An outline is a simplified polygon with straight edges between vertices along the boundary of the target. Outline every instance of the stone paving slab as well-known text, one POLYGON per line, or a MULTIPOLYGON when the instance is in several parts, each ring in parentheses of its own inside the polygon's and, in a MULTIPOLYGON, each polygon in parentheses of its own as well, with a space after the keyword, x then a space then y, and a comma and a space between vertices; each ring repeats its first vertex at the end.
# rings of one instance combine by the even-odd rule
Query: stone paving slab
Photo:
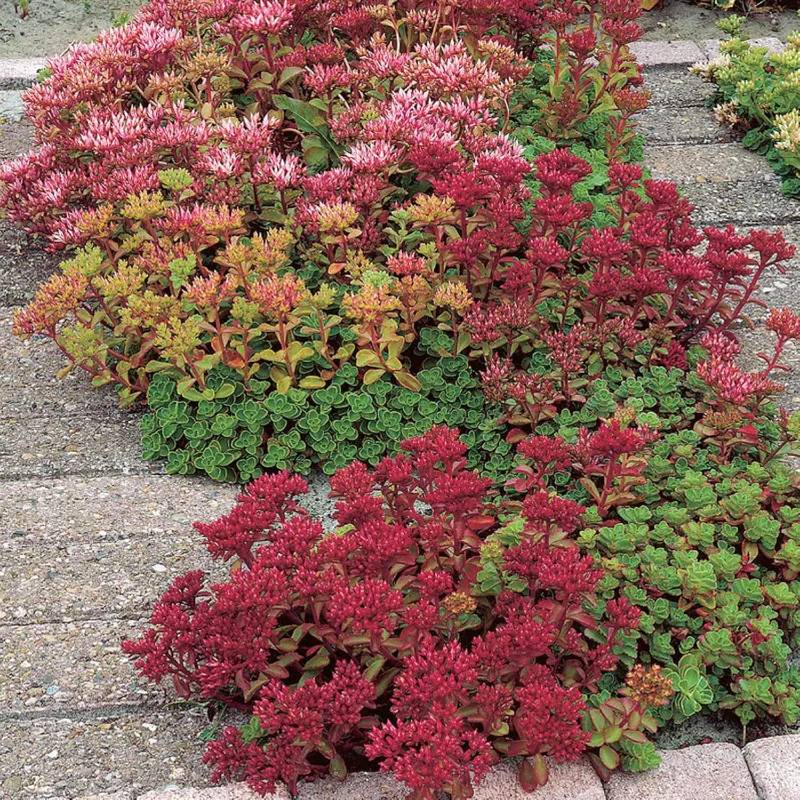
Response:
POLYGON ((743 752, 757 791, 761 800, 784 800, 800 797, 800 735, 788 735, 760 739, 746 745, 743 752))
MULTIPOLYGON (((738 360, 740 365, 746 369, 756 371, 764 368, 764 362, 755 355, 761 351, 770 357, 774 351, 775 335, 762 325, 753 328, 743 327, 735 330, 742 349, 742 354, 738 360)), ((788 342, 780 360, 791 368, 791 372, 777 372, 772 376, 775 381, 784 387, 784 391, 775 398, 781 405, 791 412, 800 409, 800 350, 794 342, 788 342)), ((798 306, 784 302, 780 305, 791 307, 796 310, 798 306)))
POLYGON ((705 58, 704 53, 699 44, 692 41, 678 40, 674 41, 662 40, 651 40, 649 41, 638 41, 631 44, 630 49, 641 65, 645 67, 685 65, 690 65, 705 58))
POLYGON ((800 201, 785 197, 781 190, 780 179, 773 173, 766 160, 757 154, 744 150, 739 143, 651 145, 645 148, 645 160, 656 178, 675 181, 684 195, 695 207, 694 221, 703 224, 725 224, 729 222, 739 225, 754 226, 773 225, 800 220, 800 201))
MULTIPOLYGON (((528 797, 537 800, 606 800, 602 784, 587 760, 577 764, 565 765, 550 763, 550 780, 532 795, 523 791, 518 783, 515 764, 505 763, 498 766, 475 789, 474 800, 523 800, 528 797)), ((389 776, 371 773, 357 773, 349 776, 345 782, 327 780, 300 786, 296 800, 405 800, 410 790, 389 776)), ((243 784, 201 789, 179 788, 148 792, 136 800, 257 800, 257 796, 243 784)), ((282 786, 274 793, 267 796, 264 800, 289 800, 288 794, 282 786)))
POLYGON ((62 798, 70 800, 92 793, 124 791, 135 796, 155 788, 171 785, 208 786, 208 773, 201 760, 202 745, 197 736, 208 724, 203 711, 186 707, 178 710, 157 710, 135 715, 120 713, 76 719, 54 718, 3 721, 3 734, 0 738, 0 796, 5 800, 18 800, 62 798))
POLYGON ((674 144, 678 143, 703 144, 733 142, 734 138, 729 129, 719 125, 709 110, 701 107, 689 106, 690 107, 672 109, 669 114, 659 108, 651 108, 636 117, 638 130, 650 144, 674 144))
MULTIPOLYGON (((773 37, 760 37, 748 39, 748 41, 752 47, 766 47, 769 51, 774 53, 781 52, 785 46, 780 39, 773 37)), ((701 41, 699 45, 703 55, 703 60, 709 60, 717 57, 720 53, 721 39, 711 39, 701 41)))
POLYGON ((116 411, 105 418, 98 418, 90 414, 73 417, 38 417, 34 418, 12 417, 0 420, 0 480, 47 476, 60 476, 68 473, 89 475, 159 473, 162 465, 145 462, 139 456, 139 442, 138 419, 132 414, 116 411))
MULTIPOLYGON (((35 374, 30 380, 25 365, 18 361, 14 369, 6 372, 0 380, 0 419, 11 416, 21 421, 44 417, 73 417, 97 415, 114 418, 134 417, 119 409, 115 393, 108 387, 93 390, 85 373, 77 372, 58 380, 53 373, 49 379, 35 380, 35 374)), ((40 341, 32 344, 44 350, 50 349, 51 345, 40 341)), ((43 365, 38 364, 35 373, 41 373, 43 365)), ((0 335, 0 348, 5 343, 0 335)))
POLYGON ((773 226, 800 220, 800 202, 786 197, 781 193, 780 180, 774 175, 767 179, 748 183, 731 181, 723 182, 681 181, 679 187, 682 193, 696 209, 693 218, 696 224, 709 225, 723 225, 729 223, 739 226, 773 226))
POLYGON ((33 127, 26 119, 17 119, 13 120, 3 119, 0 125, 0 159, 12 158, 27 152, 31 147, 33 140, 33 127))
POLYGON ((0 308, 0 419, 7 417, 25 418, 42 416, 97 415, 118 418, 120 414, 115 392, 111 387, 92 388, 90 376, 78 368, 63 378, 58 378, 57 373, 67 364, 67 360, 52 341, 43 336, 35 336, 24 340, 12 334, 12 308, 0 308))
MULTIPOLYGON (((38 286, 56 269, 59 259, 56 255, 47 253, 31 240, 14 224, 6 220, 0 220, 0 307, 24 305, 31 300, 38 286)), ((2 130, 0 130, 0 139, 2 139, 2 130)))
POLYGON ((532 795, 524 792, 519 785, 516 773, 516 765, 508 762, 501 764, 491 772, 476 790, 473 800, 523 800, 523 798, 535 798, 535 800, 606 800, 602 783, 587 760, 575 764, 561 765, 550 762, 550 778, 547 784, 539 789, 532 795))
POLYGON ((40 530, 22 540, 0 543, 0 624, 19 622, 52 622, 138 616, 146 613, 175 577, 192 569, 205 569, 215 574, 223 569, 211 560, 200 536, 196 532, 170 530, 163 536, 138 534, 128 539, 74 544, 51 543, 48 531, 40 530))
MULTIPOLYGON (((226 786, 199 789, 195 788, 174 788, 147 792, 136 800, 291 800, 291 797, 286 789, 282 787, 274 792, 265 796, 259 795, 251 790, 244 784, 233 784, 226 786)), ((95 800, 110 800, 107 795, 95 800)), ((355 780, 358 776, 350 776, 350 780, 355 780)), ((133 799, 129 794, 124 800, 133 799)), ((91 800, 86 797, 77 800, 91 800)))
POLYGON ((749 182, 765 180, 770 181, 775 177, 770 166, 762 156, 744 149, 737 143, 711 144, 650 145, 645 147, 645 159, 655 178, 663 178, 680 182, 699 181, 705 183, 749 182))
POLYGON ((136 676, 131 662, 121 649, 122 640, 136 637, 144 626, 144 620, 111 620, 107 619, 43 625, 7 625, 0 627, 0 706, 4 713, 20 713, 31 710, 48 710, 55 713, 73 716, 76 712, 124 704, 141 705, 144 701, 157 702, 164 697, 164 690, 136 676))
POLYGON ((24 116, 24 105, 22 99, 22 93, 18 90, 0 90, 0 124, 5 124, 18 121, 24 116))
POLYGON ((713 85, 689 73, 686 65, 674 66, 652 67, 645 70, 645 86, 651 93, 650 108, 665 109, 695 107, 706 107, 709 99, 715 93, 713 85))
MULTIPOLYGON (((709 744, 661 753, 662 763, 660 767, 649 772, 633 775, 614 773, 606 786, 607 800, 758 800, 748 769, 741 751, 733 744, 709 744)), ((788 796, 782 800, 791 800, 788 796)))
MULTIPOLYGON (((688 66, 700 61, 705 61, 719 56, 721 39, 709 39, 698 42, 683 40, 651 40, 634 42, 629 48, 642 66, 650 68, 664 66, 672 67, 677 66, 688 66)), ((758 47, 765 47, 772 52, 780 52, 784 46, 780 39, 773 37, 748 38, 750 45, 758 47)))
MULTIPOLYGON (((561 766, 551 763, 551 776, 548 784, 533 795, 524 792, 518 784, 513 763, 507 762, 495 768, 476 790, 474 800, 522 800, 531 797, 541 800, 682 800, 794 800, 800 796, 800 773, 792 772, 800 754, 800 736, 785 736, 761 741, 768 742, 776 754, 789 761, 789 770, 774 783, 755 781, 761 795, 757 795, 742 753, 736 746, 728 744, 707 744, 678 751, 662 752, 662 768, 643 775, 624 775, 615 773, 605 789, 587 761, 561 766)), ((408 791, 389 776, 371 773, 357 773, 348 777, 344 783, 330 779, 311 784, 301 784, 295 800, 404 800, 408 791)), ((140 794, 133 792, 86 796, 78 800, 258 800, 258 796, 241 783, 208 788, 206 783, 194 788, 170 786, 140 794)), ((290 800, 290 796, 282 786, 263 800, 290 800)), ((775 774, 780 770, 780 764, 772 758, 770 770, 775 774)))
POLYGON ((135 475, 129 476, 66 477, 57 479, 36 479, 4 482, 0 494, 0 546, 19 542, 33 546, 41 539, 52 545, 85 544, 111 542, 132 537, 145 538, 150 546, 157 537, 168 543, 177 531, 188 531, 195 520, 212 520, 229 510, 238 491, 235 487, 206 480, 176 476, 135 475))

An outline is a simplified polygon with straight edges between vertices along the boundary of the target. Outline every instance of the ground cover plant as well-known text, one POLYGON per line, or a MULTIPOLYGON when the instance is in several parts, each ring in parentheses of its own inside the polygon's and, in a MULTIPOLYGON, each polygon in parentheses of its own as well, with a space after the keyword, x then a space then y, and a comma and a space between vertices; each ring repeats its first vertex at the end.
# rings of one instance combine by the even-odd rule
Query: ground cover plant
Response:
MULTIPOLYGON (((617 407, 611 420, 594 429, 574 426, 588 417, 559 419, 557 433, 539 434, 520 443, 523 466, 511 486, 518 489, 555 488, 584 507, 583 526, 576 540, 606 570, 598 591, 609 598, 619 591, 643 612, 639 627, 619 651, 623 663, 631 667, 636 661, 660 664, 672 681, 676 697, 657 713, 660 720, 681 721, 704 710, 733 710, 744 725, 767 713, 793 725, 800 716, 800 672, 788 663, 800 620, 800 585, 795 557, 800 483, 795 472, 782 464, 780 459, 796 447, 800 418, 777 414, 768 394, 776 389, 764 382, 771 368, 760 374, 741 375, 732 358, 738 352, 735 343, 712 334, 705 342, 708 349, 687 381, 681 369, 657 368, 640 377, 615 383, 602 380, 599 391, 617 407), (710 379, 710 371, 729 375, 726 388, 710 379), (664 424, 679 405, 679 425, 664 424), (750 395, 754 380, 762 382, 750 395)), ((770 325, 779 332, 775 350, 783 350, 783 336, 800 334, 800 319, 787 312, 773 312, 770 325)), ((605 686, 618 687, 619 676, 605 686)))
MULTIPOLYGON (((254 379, 230 396, 225 394, 242 381, 229 368, 215 367, 208 376, 206 397, 184 392, 178 397, 175 377, 162 374, 147 394, 147 406, 155 413, 145 416, 142 426, 145 458, 167 457, 167 471, 184 473, 202 471, 217 479, 246 481, 268 468, 292 466, 305 473, 317 462, 329 475, 354 455, 374 465, 385 451, 420 426, 414 396, 432 401, 422 403, 425 424, 448 422, 456 426, 467 422, 469 431, 484 428, 475 438, 471 467, 480 463, 484 472, 498 478, 507 475, 511 468, 510 447, 502 440, 503 426, 495 403, 480 403, 474 391, 466 394, 440 383, 443 393, 430 386, 430 377, 443 373, 463 389, 475 389, 480 378, 471 366, 482 364, 481 355, 465 344, 469 329, 462 327, 462 340, 458 343, 444 319, 435 327, 420 327, 414 351, 415 375, 421 383, 414 392, 393 382, 388 375, 381 376, 373 386, 364 385, 359 393, 402 415, 401 425, 393 412, 389 426, 366 418, 355 432, 351 426, 335 426, 336 438, 332 441, 323 421, 328 419, 330 387, 345 387, 351 399, 361 383, 351 363, 340 367, 325 389, 311 390, 269 391, 271 382, 254 379), (265 399, 259 412, 220 432, 195 424, 198 418, 221 412, 240 417, 241 408, 230 408, 235 398, 265 399), (296 429, 296 422, 306 417, 301 408, 318 403, 325 410, 315 425, 319 434, 310 442, 307 430, 296 429), (247 428, 248 451, 235 444, 238 430, 247 428), (286 409, 286 413, 271 412, 272 408, 286 409), (287 396, 295 401, 287 405, 287 396)), ((552 54, 542 51, 530 62, 531 70, 512 96, 509 130, 532 169, 524 178, 525 189, 534 199, 542 194, 542 184, 537 178, 536 159, 555 150, 559 144, 569 145, 570 153, 586 159, 588 173, 573 186, 573 196, 592 207, 586 226, 601 227, 614 225, 614 199, 608 194, 610 153, 616 153, 630 160, 641 160, 641 139, 634 134, 627 118, 645 98, 632 94, 624 114, 591 108, 576 116, 567 127, 543 133, 545 123, 551 124, 543 99, 547 97, 547 84, 556 72, 552 54)), ((521 230, 530 230, 536 205, 530 199, 525 204, 521 230)), ((346 412, 357 421, 359 414, 352 407, 346 412)), ((336 396, 339 405, 355 401, 336 396)))
POLYGON ((339 528, 328 532, 297 504, 306 482, 286 472, 260 477, 243 492, 231 513, 210 524, 197 524, 212 556, 232 564, 229 579, 209 586, 200 571, 177 578, 153 611, 152 625, 140 640, 124 644, 141 672, 157 682, 169 676, 181 696, 211 699, 251 713, 247 724, 226 726, 204 755, 216 778, 245 779, 257 792, 271 792, 279 780, 294 791, 300 779, 330 774, 343 778, 349 769, 376 763, 405 783, 417 800, 431 800, 444 790, 454 798, 466 798, 500 756, 526 756, 518 770, 522 786, 531 791, 548 781, 546 755, 560 762, 573 761, 589 747, 600 769, 651 763, 656 754, 644 735, 656 727, 649 710, 664 704, 673 690, 659 668, 633 670, 624 691, 589 708, 586 698, 617 661, 613 645, 638 624, 639 613, 626 599, 608 600, 597 618, 586 611, 602 573, 571 539, 581 507, 534 489, 522 501, 523 522, 511 531, 502 526, 489 481, 465 468, 467 448, 454 429, 436 427, 403 443, 403 454, 383 459, 373 472, 357 461, 331 478, 339 528), (486 565, 502 556, 505 572, 487 586, 486 565))
MULTIPOLYGON (((65 353, 69 366, 87 371, 96 385, 117 384, 123 404, 142 403, 155 373, 170 376, 182 401, 195 405, 212 397, 206 381, 222 367, 239 372, 244 393, 322 390, 345 364, 354 364, 365 386, 386 376, 399 387, 420 391, 417 373, 466 350, 463 316, 473 302, 507 300, 501 279, 523 250, 531 218, 531 159, 560 143, 579 142, 597 170, 583 188, 600 205, 609 157, 627 157, 632 138, 627 120, 645 99, 631 87, 642 80, 624 45, 638 34, 632 3, 578 3, 564 7, 536 3, 463 7, 421 44, 418 32, 436 20, 423 2, 362 11, 344 4, 274 5, 247 16, 241 3, 186 9, 179 3, 150 3, 135 21, 51 64, 51 76, 27 95, 27 107, 42 144, 37 151, 5 166, 3 202, 12 218, 74 253, 16 320, 17 333, 51 336, 65 353), (548 58, 535 49, 546 38, 555 46, 548 58), (107 69, 100 83, 86 76, 107 69)), ((170 423, 173 463, 183 469, 189 448, 170 423)), ((156 420, 146 422, 146 453, 164 453, 154 444, 156 420)), ((263 428, 263 452, 274 432, 269 420, 263 428)), ((240 479, 251 475, 248 454, 240 479)))
POLYGON ((639 35, 636 0, 360 4, 337 0, 167 2, 150 2, 133 21, 52 63, 49 76, 25 97, 40 146, 2 168, 2 200, 10 216, 66 254, 62 268, 14 319, 18 335, 47 335, 97 385, 116 385, 124 406, 147 405, 141 438, 146 457, 166 459, 168 471, 251 483, 229 516, 197 528, 230 574, 219 584, 194 571, 175 582, 154 609, 150 630, 126 647, 144 676, 172 679, 178 694, 251 713, 248 724, 224 728, 205 755, 217 779, 245 777, 256 790, 373 765, 394 772, 422 800, 442 790, 463 799, 498 758, 523 755, 519 780, 531 790, 547 781, 546 757, 569 761, 586 751, 603 779, 614 769, 646 770, 658 761, 646 733, 707 709, 796 720, 799 678, 787 664, 800 604, 797 481, 779 467, 800 426, 775 408, 785 349, 800 336, 800 320, 789 311, 774 311, 767 324, 776 341, 761 370, 742 369, 734 332, 747 316, 763 273, 784 270, 794 251, 777 233, 694 227, 689 204, 671 183, 647 178, 631 118, 648 100, 627 45, 639 35), (296 503, 315 464, 332 476, 339 527, 328 532, 296 503))
POLYGON ((696 71, 715 84, 714 111, 719 122, 730 127, 742 136, 742 142, 747 148, 764 155, 781 178, 784 193, 792 198, 800 196, 800 76, 800 34, 791 34, 782 52, 774 53, 763 47, 752 45, 737 34, 743 19, 735 18, 722 25, 732 36, 721 44, 721 55, 706 65, 697 65, 696 71))

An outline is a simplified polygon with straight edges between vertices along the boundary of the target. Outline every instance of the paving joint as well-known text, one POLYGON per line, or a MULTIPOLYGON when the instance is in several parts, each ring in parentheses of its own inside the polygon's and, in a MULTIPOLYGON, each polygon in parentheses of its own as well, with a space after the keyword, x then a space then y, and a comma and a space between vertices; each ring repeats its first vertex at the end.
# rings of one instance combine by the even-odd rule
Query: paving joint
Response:
MULTIPOLYGON (((44 474, 32 472, 8 472, 0 475, 0 484, 8 482, 34 480, 54 480, 66 478, 135 477, 166 475, 166 473, 158 471, 158 467, 146 468, 146 466, 141 469, 116 470, 112 468, 79 468, 72 470, 56 470, 44 474)), ((144 462, 145 466, 151 462, 144 462)))

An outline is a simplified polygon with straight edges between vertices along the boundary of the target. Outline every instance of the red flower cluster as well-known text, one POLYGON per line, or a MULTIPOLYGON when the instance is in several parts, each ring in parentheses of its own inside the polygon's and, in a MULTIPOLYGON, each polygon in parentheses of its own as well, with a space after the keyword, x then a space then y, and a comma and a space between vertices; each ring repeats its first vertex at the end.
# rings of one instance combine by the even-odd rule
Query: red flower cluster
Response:
MULTIPOLYGON (((596 230, 590 223, 591 206, 574 200, 575 185, 589 173, 589 165, 570 151, 558 149, 536 159, 536 176, 541 185, 525 260, 510 262, 504 277, 504 289, 512 301, 474 303, 463 320, 487 361, 482 377, 488 399, 508 406, 507 420, 524 430, 583 399, 587 377, 585 365, 594 361, 617 365, 634 374, 642 362, 687 368, 686 347, 713 328, 718 335, 728 335, 731 327, 757 300, 753 295, 764 271, 774 266, 780 272, 794 251, 780 235, 757 231, 743 237, 732 228, 697 230, 690 221, 691 207, 670 183, 642 179, 641 167, 613 161, 609 169, 610 190, 616 199, 616 225, 596 230), (520 370, 518 353, 545 348, 552 366, 531 376, 520 370)), ((789 312, 773 312, 768 325, 778 336, 774 355, 761 355, 767 366, 765 372, 747 376, 719 352, 699 373, 729 401, 773 391, 769 373, 782 367, 779 359, 787 342, 796 337, 800 328, 789 312)), ((592 446, 627 449, 626 434, 608 430, 592 446)), ((509 438, 517 440, 524 434, 516 430, 509 438)))
MULTIPOLYGON (((212 698, 251 711, 254 719, 245 729, 227 728, 205 753, 216 778, 245 778, 256 791, 266 792, 282 781, 293 791, 299 780, 331 772, 343 777, 349 764, 367 757, 393 773, 424 799, 444 790, 464 798, 501 754, 550 757, 561 761, 574 759, 587 747, 582 689, 594 690, 603 674, 617 665, 611 650, 620 631, 636 626, 638 619, 623 603, 611 606, 602 626, 583 610, 603 573, 564 536, 576 527, 581 506, 537 491, 525 498, 519 543, 495 554, 492 535, 499 527, 497 506, 489 504, 488 482, 465 468, 466 447, 453 429, 433 428, 428 434, 405 442, 403 455, 386 459, 372 472, 358 461, 334 476, 331 483, 340 529, 326 532, 296 501, 305 483, 284 473, 259 479, 240 495, 232 512, 211 524, 197 525, 214 557, 233 561, 229 579, 207 586, 200 571, 177 578, 155 607, 149 629, 139 641, 124 643, 141 673, 156 681, 170 675, 180 695, 212 698), (479 589, 478 574, 485 559, 496 557, 522 584, 489 595, 479 589)), ((569 456, 561 443, 546 452, 531 439, 522 448, 558 464, 569 456)))

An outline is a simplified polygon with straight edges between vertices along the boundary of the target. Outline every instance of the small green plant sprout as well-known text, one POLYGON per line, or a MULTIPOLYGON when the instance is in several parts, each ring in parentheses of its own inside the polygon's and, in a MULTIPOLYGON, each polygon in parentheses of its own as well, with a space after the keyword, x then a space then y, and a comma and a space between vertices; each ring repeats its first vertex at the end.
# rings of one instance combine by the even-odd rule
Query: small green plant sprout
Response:
POLYGON ((724 17, 717 21, 717 27, 722 31, 732 37, 740 37, 743 26, 746 21, 746 17, 735 13, 733 13, 724 17))

